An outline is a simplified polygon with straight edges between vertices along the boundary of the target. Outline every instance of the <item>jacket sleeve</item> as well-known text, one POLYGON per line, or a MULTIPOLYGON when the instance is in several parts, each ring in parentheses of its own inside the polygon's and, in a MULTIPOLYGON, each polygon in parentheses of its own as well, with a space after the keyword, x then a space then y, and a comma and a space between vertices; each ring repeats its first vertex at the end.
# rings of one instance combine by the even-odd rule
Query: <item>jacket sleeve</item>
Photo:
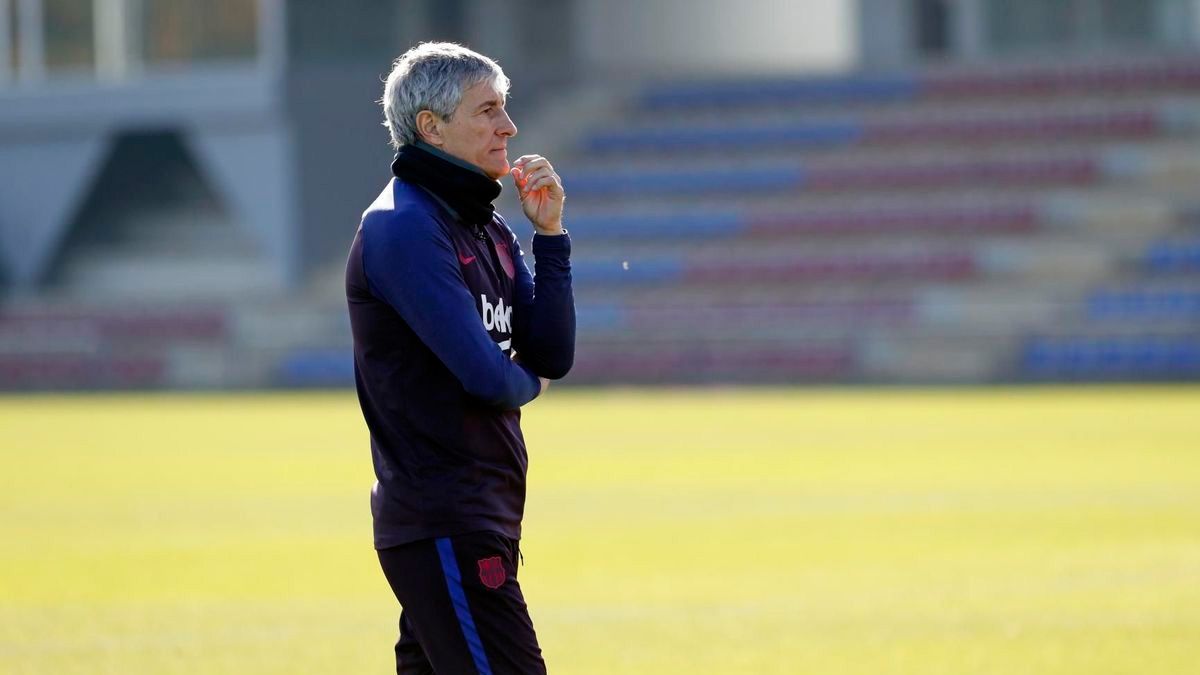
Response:
POLYGON ((453 244, 449 236, 430 215, 418 211, 392 214, 380 221, 363 223, 363 269, 371 293, 390 305, 460 382, 469 395, 489 405, 504 409, 517 409, 540 394, 540 382, 532 370, 512 361, 498 346, 485 330, 461 272, 453 244))
POLYGON ((532 247, 535 261, 535 274, 531 275, 516 237, 512 236, 516 287, 514 303, 514 346, 521 362, 538 375, 551 379, 563 378, 573 365, 575 346, 576 322, 570 263, 571 241, 567 233, 558 236, 534 235, 532 247))

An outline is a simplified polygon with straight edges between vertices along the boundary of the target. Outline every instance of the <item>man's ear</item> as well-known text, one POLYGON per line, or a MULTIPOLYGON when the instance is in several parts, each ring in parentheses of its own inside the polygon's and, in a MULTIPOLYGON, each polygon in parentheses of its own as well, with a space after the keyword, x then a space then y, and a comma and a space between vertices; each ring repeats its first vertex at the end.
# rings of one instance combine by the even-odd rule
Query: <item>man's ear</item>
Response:
POLYGON ((417 115, 415 120, 416 124, 416 128, 419 138, 427 143, 436 147, 440 147, 444 142, 442 135, 441 124, 441 119, 430 110, 422 110, 417 115))

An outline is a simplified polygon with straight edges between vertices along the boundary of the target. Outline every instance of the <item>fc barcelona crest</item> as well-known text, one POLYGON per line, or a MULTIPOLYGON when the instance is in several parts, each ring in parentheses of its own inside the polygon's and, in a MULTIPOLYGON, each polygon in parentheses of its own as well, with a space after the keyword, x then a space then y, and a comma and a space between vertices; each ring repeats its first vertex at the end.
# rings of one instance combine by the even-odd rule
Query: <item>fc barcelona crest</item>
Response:
POLYGON ((515 277, 515 271, 513 259, 509 248, 507 244, 500 242, 496 242, 496 251, 500 264, 507 276, 511 279, 515 277))
POLYGON ((484 586, 490 589, 496 589, 503 585, 506 579, 506 573, 503 567, 502 561, 499 556, 488 557, 477 561, 480 579, 484 586))

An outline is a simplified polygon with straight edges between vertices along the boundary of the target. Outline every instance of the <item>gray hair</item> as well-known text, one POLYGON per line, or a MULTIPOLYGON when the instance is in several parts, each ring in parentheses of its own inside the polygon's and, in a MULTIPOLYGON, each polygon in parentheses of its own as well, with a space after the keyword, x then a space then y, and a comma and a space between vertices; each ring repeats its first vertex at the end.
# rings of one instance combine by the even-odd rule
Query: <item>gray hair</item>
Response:
POLYGON ((423 110, 429 110, 443 119, 449 119, 459 104, 465 91, 482 82, 494 82, 501 93, 507 95, 510 82, 498 64, 491 59, 455 43, 441 42, 430 42, 417 45, 396 59, 387 78, 382 101, 385 119, 384 126, 388 128, 394 149, 419 139, 416 124, 417 114, 423 110))

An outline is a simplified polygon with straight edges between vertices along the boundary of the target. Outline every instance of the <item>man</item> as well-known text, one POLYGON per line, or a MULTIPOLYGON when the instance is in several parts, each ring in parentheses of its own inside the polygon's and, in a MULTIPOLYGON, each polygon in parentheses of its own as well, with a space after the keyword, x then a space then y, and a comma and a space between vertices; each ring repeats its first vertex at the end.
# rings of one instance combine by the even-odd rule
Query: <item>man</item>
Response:
POLYGON ((574 356, 575 317, 569 262, 570 240, 562 225, 564 193, 560 179, 547 159, 531 154, 508 163, 507 143, 518 131, 505 110, 508 79, 493 60, 452 43, 426 43, 413 48, 396 60, 381 100, 397 157, 391 166, 394 177, 364 215, 347 260, 346 288, 353 335, 357 392, 370 433, 376 481, 371 498, 375 546, 384 573, 402 607, 396 654, 398 673, 545 673, 545 666, 516 576, 528 461, 518 411, 569 370, 574 356), (529 274, 518 239, 491 205, 502 189, 498 179, 511 175, 524 211, 535 228, 532 247, 536 276, 529 274))

